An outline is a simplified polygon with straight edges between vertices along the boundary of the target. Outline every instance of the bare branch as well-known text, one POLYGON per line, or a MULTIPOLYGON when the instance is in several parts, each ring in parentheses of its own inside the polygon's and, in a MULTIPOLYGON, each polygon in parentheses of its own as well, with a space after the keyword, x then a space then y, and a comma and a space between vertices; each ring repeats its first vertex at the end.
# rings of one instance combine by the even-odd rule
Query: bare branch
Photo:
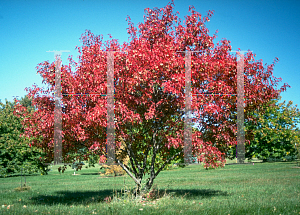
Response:
POLYGON ((141 168, 139 164, 133 151, 131 147, 131 143, 130 145, 129 143, 128 148, 130 151, 132 157, 133 157, 135 164, 138 168, 139 172, 141 169, 141 168))
MULTIPOLYGON (((135 182, 136 184, 141 185, 140 181, 134 177, 128 169, 120 160, 115 157, 115 161, 117 161, 117 162, 124 170, 135 182)), ((108 157, 112 159, 114 158, 110 157, 108 157)))

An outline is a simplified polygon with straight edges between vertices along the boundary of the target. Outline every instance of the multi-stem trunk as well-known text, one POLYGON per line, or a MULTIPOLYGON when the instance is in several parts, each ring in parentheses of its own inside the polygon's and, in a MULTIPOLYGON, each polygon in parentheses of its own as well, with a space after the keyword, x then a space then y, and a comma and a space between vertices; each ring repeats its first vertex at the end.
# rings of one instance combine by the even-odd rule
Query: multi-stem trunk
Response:
POLYGON ((157 140, 158 129, 154 128, 151 140, 148 147, 144 151, 142 160, 138 159, 137 153, 134 148, 132 144, 135 140, 132 134, 131 141, 127 143, 125 148, 120 150, 128 155, 130 162, 130 166, 128 166, 122 162, 115 156, 115 160, 125 171, 134 181, 136 185, 136 188, 134 193, 136 197, 142 195, 142 180, 148 170, 150 170, 150 175, 144 187, 143 192, 148 192, 151 188, 153 186, 154 180, 157 176, 165 167, 169 162, 182 153, 182 151, 177 153, 163 163, 157 171, 155 171, 157 165, 156 161, 157 155, 163 146, 162 141, 158 138, 157 140), (147 162, 147 158, 150 151, 152 151, 151 159, 150 163, 147 162), (150 167, 146 165, 150 165, 150 167))

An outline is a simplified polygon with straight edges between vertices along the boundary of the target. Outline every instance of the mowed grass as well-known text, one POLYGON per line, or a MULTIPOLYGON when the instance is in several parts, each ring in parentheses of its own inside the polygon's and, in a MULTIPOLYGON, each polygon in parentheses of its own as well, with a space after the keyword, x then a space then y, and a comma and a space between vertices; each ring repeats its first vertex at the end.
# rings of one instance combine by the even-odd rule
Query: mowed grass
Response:
POLYGON ((134 187, 134 182, 129 176, 113 177, 102 177, 98 174, 99 166, 95 168, 84 168, 75 175, 73 170, 69 168, 61 175, 54 166, 49 174, 44 176, 38 175, 26 177, 27 185, 32 188, 28 191, 17 192, 13 189, 20 186, 21 177, 0 178, 0 214, 211 214, 224 214, 229 215, 240 214, 300 214, 300 168, 296 168, 295 162, 277 162, 275 163, 260 163, 240 165, 227 165, 223 168, 205 170, 202 165, 190 165, 186 167, 162 172, 156 178, 155 183, 161 194, 166 194, 158 199, 151 200, 139 199, 133 200, 128 197, 120 196, 120 192, 134 187), (109 196, 113 199, 109 203, 103 199, 109 196))

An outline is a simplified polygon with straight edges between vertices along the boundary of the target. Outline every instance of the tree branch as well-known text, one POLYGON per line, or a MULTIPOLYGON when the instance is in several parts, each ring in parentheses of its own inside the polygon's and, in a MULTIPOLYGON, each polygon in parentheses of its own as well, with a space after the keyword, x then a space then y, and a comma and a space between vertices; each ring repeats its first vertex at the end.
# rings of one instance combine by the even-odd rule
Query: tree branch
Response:
MULTIPOLYGON (((135 182, 136 184, 141 185, 140 181, 135 178, 127 168, 120 160, 115 157, 115 161, 117 161, 117 162, 124 170, 135 182)), ((112 159, 114 158, 110 157, 108 158, 112 159)))
POLYGON ((178 156, 184 152, 181 151, 179 152, 174 155, 163 164, 158 170, 155 174, 155 178, 160 172, 161 171, 162 171, 167 164, 177 156, 178 156))

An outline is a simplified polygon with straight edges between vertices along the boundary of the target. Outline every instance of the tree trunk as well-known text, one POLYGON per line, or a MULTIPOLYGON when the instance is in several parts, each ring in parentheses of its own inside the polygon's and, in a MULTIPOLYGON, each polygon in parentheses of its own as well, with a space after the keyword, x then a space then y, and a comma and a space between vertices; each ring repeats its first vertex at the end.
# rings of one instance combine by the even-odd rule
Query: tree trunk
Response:
MULTIPOLYGON (((134 196, 137 197, 141 195, 141 183, 136 183, 136 190, 134 192, 134 196)), ((141 182, 139 178, 138 180, 141 182)))
POLYGON ((146 192, 150 190, 153 185, 155 177, 155 175, 153 178, 151 175, 147 182, 145 186, 145 190, 146 192))

